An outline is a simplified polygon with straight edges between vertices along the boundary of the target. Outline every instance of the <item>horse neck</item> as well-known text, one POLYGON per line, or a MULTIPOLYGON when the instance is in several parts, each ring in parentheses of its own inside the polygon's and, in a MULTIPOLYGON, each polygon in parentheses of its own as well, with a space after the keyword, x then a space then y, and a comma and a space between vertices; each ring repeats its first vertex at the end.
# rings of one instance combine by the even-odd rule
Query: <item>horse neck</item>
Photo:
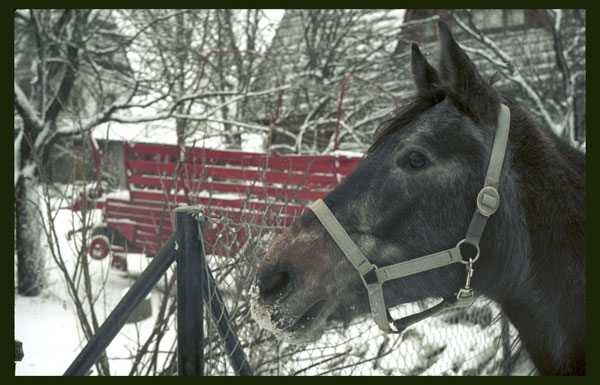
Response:
MULTIPOLYGON (((585 156, 570 147, 553 134, 537 126, 517 111, 516 121, 511 128, 511 179, 518 180, 519 199, 509 225, 514 229, 520 225, 523 229, 520 242, 516 234, 511 250, 504 248, 502 257, 514 266, 503 268, 509 272, 498 287, 495 294, 505 313, 518 330, 523 343, 541 374, 556 374, 577 373, 585 370, 585 326, 585 156), (520 224, 514 225, 518 214, 520 224), (517 251, 515 245, 522 245, 517 251)), ((507 244, 505 232, 497 242, 507 244)))

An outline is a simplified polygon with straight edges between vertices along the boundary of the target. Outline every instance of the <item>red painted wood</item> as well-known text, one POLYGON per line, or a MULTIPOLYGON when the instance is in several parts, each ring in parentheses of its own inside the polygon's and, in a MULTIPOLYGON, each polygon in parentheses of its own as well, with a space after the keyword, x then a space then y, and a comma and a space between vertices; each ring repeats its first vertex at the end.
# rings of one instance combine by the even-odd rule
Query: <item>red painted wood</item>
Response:
MULTIPOLYGON (((332 171, 327 174, 321 173, 312 173, 306 174, 304 170, 274 171, 263 168, 235 168, 223 166, 199 165, 185 165, 177 180, 179 182, 204 178, 213 178, 230 179, 238 181, 247 181, 259 183, 274 183, 315 188, 324 188, 331 189, 338 185, 338 179, 332 171)), ((145 161, 127 161, 127 168, 132 171, 128 182, 143 184, 143 178, 152 178, 161 180, 164 186, 171 184, 176 174, 177 165, 173 163, 160 163, 145 161)))
POLYGON ((306 156, 252 153, 186 147, 182 158, 178 146, 135 143, 124 143, 124 159, 131 200, 107 199, 104 209, 106 223, 121 231, 128 240, 149 255, 154 255, 160 246, 159 234, 162 230, 162 244, 174 232, 171 214, 173 208, 182 203, 205 206, 207 215, 215 220, 203 227, 206 253, 221 255, 234 255, 253 233, 280 232, 308 209, 306 203, 324 197, 331 190, 357 166, 361 159, 342 156, 306 156), (226 226, 220 221, 229 217, 229 222, 226 226), (178 180, 172 181, 175 174, 179 175, 178 180), (179 159, 185 159, 181 165, 179 159), (199 190, 203 196, 198 196, 199 190))
POLYGON ((116 230, 126 238, 130 242, 136 244, 136 231, 137 223, 129 223, 116 221, 109 218, 106 219, 107 224, 116 230))
MULTIPOLYGON (((203 233, 203 239, 207 247, 207 253, 211 253, 210 250, 216 246, 220 252, 216 255, 234 255, 239 249, 248 239, 245 228, 234 229, 233 233, 223 230, 223 226, 218 226, 214 228, 204 228, 203 233)), ((136 235, 136 245, 144 252, 150 255, 156 254, 160 248, 158 235, 140 230, 136 235)), ((168 237, 163 235, 163 244, 167 241, 168 237)))
MULTIPOLYGON (((208 209, 215 207, 227 208, 234 211, 255 211, 261 213, 266 211, 283 215, 300 216, 304 211, 308 210, 308 206, 288 203, 283 201, 270 203, 270 202, 241 199, 229 200, 230 199, 207 198, 197 197, 195 204, 204 205, 208 209)), ((142 201, 136 200, 128 201, 112 199, 107 199, 106 203, 108 211, 112 213, 121 213, 124 215, 138 215, 143 217, 150 216, 159 221, 162 216, 163 206, 162 202, 152 201, 142 201)), ((170 204, 166 209, 167 214, 164 219, 170 220, 170 212, 177 206, 170 204)))
MULTIPOLYGON (((327 195, 328 191, 301 190, 271 187, 253 186, 247 186, 236 184, 210 182, 206 182, 191 191, 205 191, 215 193, 231 193, 236 194, 241 197, 247 196, 251 196, 255 198, 265 198, 269 197, 279 200, 288 200, 292 199, 296 200, 313 201, 322 198, 327 195)), ((137 200, 166 201, 167 197, 166 193, 158 189, 139 189, 131 188, 130 193, 131 197, 137 200)), ((169 202, 177 202, 188 203, 188 198, 180 194, 169 196, 169 202)))
MULTIPOLYGON (((345 175, 359 163, 361 158, 356 157, 325 155, 314 156, 310 155, 289 155, 253 153, 224 150, 214 150, 198 148, 192 149, 186 146, 187 164, 208 164, 235 165, 248 167, 252 166, 271 169, 286 170, 293 170, 303 172, 317 172, 330 173, 337 168, 344 171, 340 172, 345 175), (335 166, 337 161, 339 165, 335 166)), ((179 150, 177 146, 169 146, 150 144, 131 144, 125 143, 125 160, 143 160, 155 162, 161 158, 163 163, 167 158, 169 163, 176 163, 179 158, 179 150)))

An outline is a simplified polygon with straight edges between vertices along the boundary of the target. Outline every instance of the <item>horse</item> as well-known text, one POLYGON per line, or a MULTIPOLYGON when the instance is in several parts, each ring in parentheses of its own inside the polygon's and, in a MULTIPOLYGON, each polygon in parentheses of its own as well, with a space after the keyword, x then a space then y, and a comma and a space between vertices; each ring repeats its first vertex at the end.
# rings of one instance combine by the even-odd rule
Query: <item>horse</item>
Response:
POLYGON ((317 341, 328 325, 371 313, 382 330, 393 333, 402 331, 406 326, 434 314, 443 307, 468 306, 476 296, 482 295, 496 302, 518 332, 522 344, 540 375, 582 375, 586 372, 585 349, 585 155, 549 129, 540 125, 525 107, 501 95, 488 80, 484 80, 466 53, 459 47, 446 23, 438 22, 439 68, 429 65, 416 43, 412 44, 411 69, 417 94, 391 120, 382 123, 360 164, 339 185, 277 237, 259 264, 252 290, 251 313, 259 325, 285 340, 297 343, 317 341), (391 320, 387 308, 429 298, 444 298, 444 305, 398 321, 391 320), (498 173, 496 183, 487 182, 492 171, 498 173), (390 279, 381 278, 394 270, 390 279))

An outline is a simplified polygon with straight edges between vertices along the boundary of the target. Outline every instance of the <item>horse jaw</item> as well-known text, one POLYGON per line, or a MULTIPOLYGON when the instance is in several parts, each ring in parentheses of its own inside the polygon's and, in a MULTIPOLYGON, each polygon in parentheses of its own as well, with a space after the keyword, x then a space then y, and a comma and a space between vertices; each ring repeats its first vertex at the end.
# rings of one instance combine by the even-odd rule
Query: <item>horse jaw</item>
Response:
POLYGON ((326 328, 333 320, 347 322, 353 315, 351 309, 358 309, 354 304, 355 300, 350 294, 354 285, 360 288, 360 278, 343 256, 338 256, 339 251, 331 239, 327 239, 327 234, 320 230, 315 221, 315 226, 304 226, 294 224, 278 237, 258 267, 257 277, 277 265, 290 264, 298 271, 290 293, 273 301, 268 301, 261 297, 260 290, 261 281, 258 277, 250 291, 251 315, 260 326, 274 334, 277 338, 292 343, 299 344, 317 341, 323 334, 326 328))

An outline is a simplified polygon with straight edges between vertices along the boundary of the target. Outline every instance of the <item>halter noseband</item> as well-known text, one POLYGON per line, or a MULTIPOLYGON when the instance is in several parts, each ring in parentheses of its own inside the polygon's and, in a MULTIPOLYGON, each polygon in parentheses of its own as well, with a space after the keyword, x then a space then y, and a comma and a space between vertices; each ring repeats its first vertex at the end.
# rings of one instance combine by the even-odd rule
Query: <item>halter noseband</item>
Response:
POLYGON ((400 333, 410 325, 424 319, 450 307, 466 307, 473 303, 475 296, 470 284, 473 271, 472 265, 478 260, 480 252, 479 242, 488 218, 498 209, 500 200, 498 190, 499 180, 506 149, 510 124, 510 110, 505 105, 501 105, 498 126, 494 139, 492 151, 484 185, 477 197, 477 208, 471 220, 466 236, 453 248, 403 262, 379 268, 370 262, 359 248, 352 240, 324 202, 319 199, 310 207, 320 221, 342 251, 359 273, 367 290, 372 314, 377 325, 384 331, 390 333, 400 333), (387 281, 396 279, 452 264, 458 262, 466 264, 467 276, 465 287, 460 289, 455 295, 445 298, 437 305, 418 313, 396 320, 392 319, 385 304, 382 285, 387 281), (463 259, 460 248, 463 242, 473 246, 478 250, 475 258, 463 259), (396 330, 391 329, 392 322, 396 330))

